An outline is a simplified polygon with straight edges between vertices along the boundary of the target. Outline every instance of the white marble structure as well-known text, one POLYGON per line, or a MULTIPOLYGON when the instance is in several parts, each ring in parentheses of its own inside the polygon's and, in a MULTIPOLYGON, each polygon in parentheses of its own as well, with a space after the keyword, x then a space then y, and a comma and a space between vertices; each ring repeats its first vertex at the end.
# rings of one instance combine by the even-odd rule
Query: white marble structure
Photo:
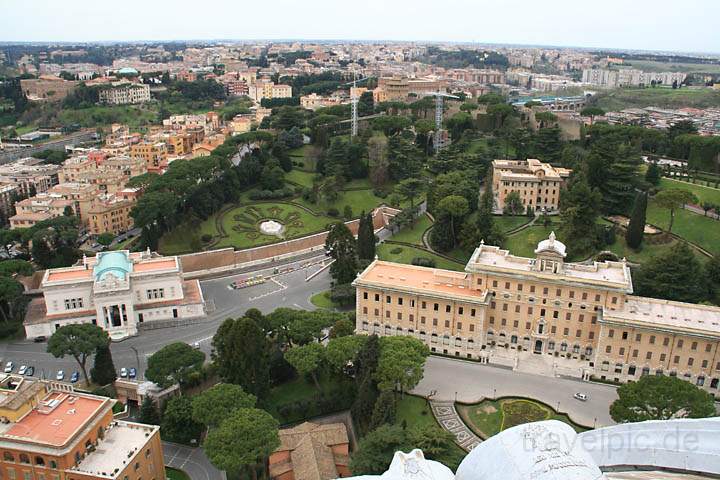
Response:
POLYGON ((111 252, 101 252, 95 257, 84 257, 80 265, 45 270, 41 286, 43 296, 34 298, 28 308, 24 324, 27 337, 48 336, 62 326, 75 323, 93 323, 106 330, 112 339, 116 340, 137 334, 139 325, 144 322, 200 317, 205 314, 205 304, 198 280, 183 280, 181 265, 177 257, 161 257, 148 251, 133 253, 124 250, 111 252))
POLYGON ((353 477, 357 480, 555 480, 605 480, 609 478, 633 478, 641 470, 643 475, 639 478, 665 478, 680 479, 717 478, 720 474, 720 417, 702 419, 683 419, 625 424, 593 430, 578 434, 567 424, 553 420, 532 423, 514 427, 497 434, 473 449, 461 463, 455 476, 446 467, 426 459, 418 449, 408 454, 397 452, 387 472, 379 476, 353 477))

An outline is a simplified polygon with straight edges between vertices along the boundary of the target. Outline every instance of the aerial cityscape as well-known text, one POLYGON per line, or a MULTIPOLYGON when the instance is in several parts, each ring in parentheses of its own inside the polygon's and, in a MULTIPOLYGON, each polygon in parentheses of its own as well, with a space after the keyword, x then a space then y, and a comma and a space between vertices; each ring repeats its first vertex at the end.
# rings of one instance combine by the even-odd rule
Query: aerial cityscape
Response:
POLYGON ((0 8, 0 477, 15 480, 412 480, 695 480, 720 477, 720 38, 717 34, 720 5, 705 1, 605 2, 587 10, 568 0, 552 0, 542 7, 520 0, 512 5, 456 0, 447 4, 369 1, 349 8, 326 0, 247 5, 226 0, 124 3, 8 0, 0 8))

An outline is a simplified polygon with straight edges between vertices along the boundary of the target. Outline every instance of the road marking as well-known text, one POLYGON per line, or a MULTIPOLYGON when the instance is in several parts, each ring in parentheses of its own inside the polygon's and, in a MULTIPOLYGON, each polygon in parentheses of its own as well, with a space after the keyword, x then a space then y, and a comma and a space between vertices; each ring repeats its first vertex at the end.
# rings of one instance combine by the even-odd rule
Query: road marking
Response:
POLYGON ((270 278, 270 281, 275 283, 276 284, 281 287, 281 288, 268 292, 265 293, 255 297, 251 297, 247 300, 251 301, 254 301, 268 296, 274 294, 278 293, 288 288, 287 286, 278 281, 274 278, 270 278))

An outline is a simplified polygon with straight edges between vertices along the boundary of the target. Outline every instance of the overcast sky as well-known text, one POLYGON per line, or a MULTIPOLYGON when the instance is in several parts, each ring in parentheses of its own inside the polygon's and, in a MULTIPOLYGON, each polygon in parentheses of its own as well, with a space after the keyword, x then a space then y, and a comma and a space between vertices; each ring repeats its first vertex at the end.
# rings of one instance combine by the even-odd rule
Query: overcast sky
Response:
POLYGON ((338 0, 0 0, 0 41, 113 41, 206 39, 327 39, 447 41, 526 44, 703 52, 720 52, 720 0, 441 0, 362 0, 353 2, 338 0))

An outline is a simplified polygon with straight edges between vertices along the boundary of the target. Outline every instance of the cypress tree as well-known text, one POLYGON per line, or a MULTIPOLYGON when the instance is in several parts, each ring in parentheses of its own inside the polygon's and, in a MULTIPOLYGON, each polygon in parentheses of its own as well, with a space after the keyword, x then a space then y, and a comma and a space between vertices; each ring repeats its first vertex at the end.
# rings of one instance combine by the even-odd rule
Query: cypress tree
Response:
POLYGON ((152 398, 146 396, 141 405, 139 413, 139 417, 138 421, 145 424, 152 425, 160 425, 160 417, 159 412, 152 398))
POLYGON ((644 230, 646 221, 647 193, 641 192, 636 195, 632 214, 628 226, 626 236, 626 242, 628 246, 634 249, 638 249, 643 241, 644 230))
POLYGON ((373 221, 371 212, 366 215, 363 211, 360 216, 360 220, 358 232, 358 258, 365 260, 374 260, 376 248, 375 243, 375 237, 373 227, 373 221))
POLYGON ((113 361, 109 345, 97 347, 95 354, 94 365, 90 372, 90 376, 95 384, 103 386, 112 383, 117 377, 116 370, 113 361))
POLYGON ((395 423, 396 413, 396 404, 394 391, 389 390, 381 392, 375 403, 370 424, 370 430, 373 430, 383 425, 390 425, 395 423))

